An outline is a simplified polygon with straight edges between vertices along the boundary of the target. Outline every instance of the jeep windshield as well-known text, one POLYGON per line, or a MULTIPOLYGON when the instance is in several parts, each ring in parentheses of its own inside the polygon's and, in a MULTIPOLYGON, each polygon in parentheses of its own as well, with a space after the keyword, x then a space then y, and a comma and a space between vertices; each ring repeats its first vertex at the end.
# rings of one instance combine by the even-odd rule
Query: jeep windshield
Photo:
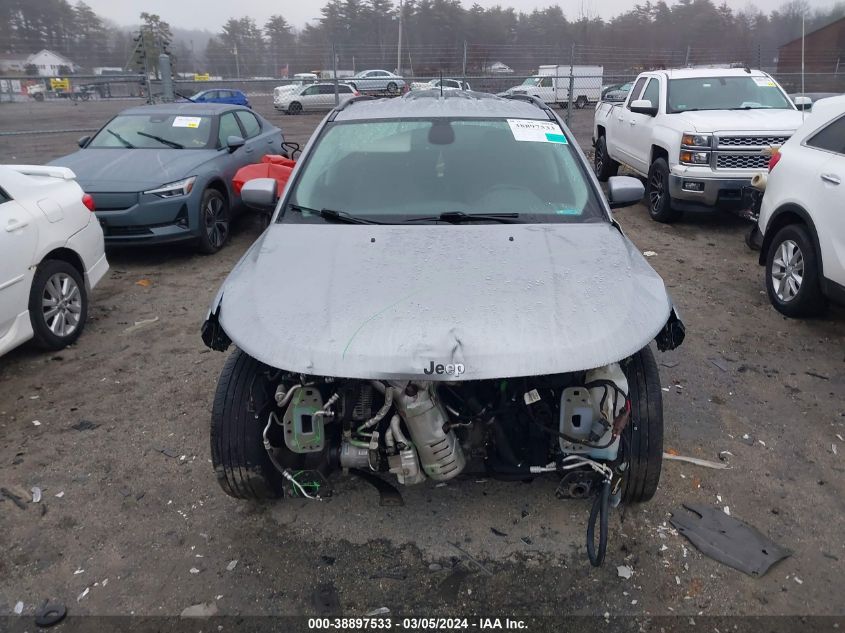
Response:
POLYGON ((705 77, 668 80, 668 113, 679 113, 687 111, 712 110, 781 109, 796 109, 773 79, 763 76, 732 76, 730 77, 705 77))
POLYGON ((587 173, 584 163, 556 122, 535 120, 475 119, 441 119, 368 120, 328 123, 309 154, 287 200, 280 222, 324 222, 318 211, 325 209, 374 222, 416 225, 443 221, 441 217, 481 216, 471 220, 479 222, 502 222, 494 214, 507 214, 520 223, 582 222, 604 222, 608 220, 587 173))

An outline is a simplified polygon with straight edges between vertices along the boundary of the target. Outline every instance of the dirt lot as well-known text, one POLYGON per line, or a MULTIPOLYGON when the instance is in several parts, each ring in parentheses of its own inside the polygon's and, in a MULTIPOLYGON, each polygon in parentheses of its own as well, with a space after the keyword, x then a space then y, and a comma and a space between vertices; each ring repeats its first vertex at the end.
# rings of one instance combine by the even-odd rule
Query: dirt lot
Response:
MULTIPOLYGON (((793 321, 782 318, 768 305, 756 256, 743 245, 744 223, 721 214, 692 216, 673 226, 656 225, 641 205, 615 213, 625 230, 665 279, 687 325, 687 341, 678 351, 657 355, 665 388, 666 449, 714 461, 723 450, 731 469, 714 470, 667 461, 658 494, 651 503, 612 514, 609 553, 603 568, 591 569, 583 549, 588 503, 555 500, 553 480, 513 485, 474 478, 404 490, 405 508, 379 508, 375 491, 362 482, 337 479, 336 497, 324 504, 294 500, 265 506, 231 500, 217 487, 210 464, 208 429, 213 390, 225 356, 205 349, 198 335, 204 312, 224 276, 259 233, 258 223, 247 217, 235 230, 231 244, 217 256, 203 258, 184 247, 110 252, 111 271, 92 297, 89 325, 76 346, 47 355, 27 345, 0 359, 0 487, 26 497, 22 509, 6 496, 0 497, 0 616, 22 601, 27 616, 47 597, 65 603, 72 615, 177 615, 192 604, 213 603, 225 615, 315 614, 314 591, 325 584, 336 590, 344 614, 357 616, 384 605, 394 614, 527 616, 552 615, 634 616, 642 630, 653 630, 651 616, 844 615, 841 587, 845 562, 842 516, 845 509, 845 311, 835 308, 823 320, 793 321), (794 553, 757 580, 706 558, 667 525, 668 516, 685 501, 723 506, 794 553), (40 504, 28 502, 32 485, 44 491, 40 504), (158 317, 157 323, 129 332, 134 322, 158 317), (619 564, 633 568, 630 580, 616 574, 619 564)), ((94 128, 129 101, 0 105, 0 130, 94 128)), ((6 162, 43 162, 73 150, 77 133, 0 138, 0 152, 6 162)), ((319 116, 282 117, 259 102, 257 109, 283 127, 289 140, 306 141, 319 116)), ((588 147, 591 110, 575 112, 574 133, 588 147)))

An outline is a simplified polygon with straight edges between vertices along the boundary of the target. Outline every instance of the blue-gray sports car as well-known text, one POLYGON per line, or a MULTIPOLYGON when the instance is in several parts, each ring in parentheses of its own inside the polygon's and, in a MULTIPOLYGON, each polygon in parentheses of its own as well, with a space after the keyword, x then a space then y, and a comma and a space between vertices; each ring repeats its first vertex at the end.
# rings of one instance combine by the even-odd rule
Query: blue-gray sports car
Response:
POLYGON ((80 150, 50 163, 71 168, 85 191, 92 195, 107 245, 149 244, 194 241, 201 252, 214 253, 226 243, 232 214, 241 208, 239 199, 231 187, 236 170, 248 164, 258 162, 263 155, 284 153, 282 131, 261 116, 244 107, 225 104, 174 103, 130 108, 117 115, 93 136, 80 139, 80 150))

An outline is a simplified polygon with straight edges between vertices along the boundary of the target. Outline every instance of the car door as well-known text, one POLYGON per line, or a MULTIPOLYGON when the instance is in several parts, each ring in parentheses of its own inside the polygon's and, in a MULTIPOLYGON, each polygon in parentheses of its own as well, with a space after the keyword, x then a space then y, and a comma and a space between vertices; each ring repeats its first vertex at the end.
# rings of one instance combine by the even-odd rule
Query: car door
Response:
POLYGON ((243 137, 244 133, 234 111, 229 111, 221 114, 218 126, 218 146, 221 148, 215 160, 217 169, 227 186, 231 186, 232 179, 239 168, 253 161, 252 157, 256 151, 247 152, 247 145, 231 153, 226 149, 227 145, 226 141, 229 136, 236 136, 243 137))
MULTIPOLYGON (((631 166, 642 173, 647 173, 650 167, 649 163, 651 151, 652 127, 653 116, 633 112, 629 109, 627 116, 628 125, 626 129, 627 140, 630 156, 631 166)), ((648 100, 660 110, 661 106, 660 93, 660 80, 656 77, 650 77, 641 95, 638 99, 643 100, 648 100)))
POLYGON ((220 103, 236 105, 233 92, 230 90, 220 90, 218 93, 218 97, 217 102, 220 103))
POLYGON ((202 103, 212 103, 217 99, 218 91, 208 91, 201 94, 195 101, 202 103))
POLYGON ((269 143, 266 138, 261 135, 262 127, 256 115, 249 111, 245 110, 236 110, 235 114, 241 126, 243 133, 243 137, 246 141, 244 149, 245 153, 249 155, 250 162, 260 162, 262 156, 277 149, 270 146, 272 138, 269 143))
POLYGON ((614 107, 610 115, 614 117, 612 132, 609 137, 611 154, 612 158, 631 166, 635 159, 632 154, 632 135, 630 131, 631 125, 629 124, 630 104, 639 98, 649 78, 645 77, 639 77, 624 103, 614 107))
POLYGON ((314 110, 319 103, 321 98, 320 95, 320 89, 321 85, 311 85, 303 90, 296 100, 300 102, 304 111, 314 110))
POLYGON ((0 319, 0 339, 6 334, 15 322, 16 317, 27 309, 29 292, 28 275, 37 244, 38 229, 35 218, 26 208, 10 198, 6 191, 0 188, 0 254, 0 319))
POLYGON ((802 178, 796 178, 795 182, 800 182, 807 211, 813 220, 821 249, 822 265, 824 276, 838 284, 845 286, 845 115, 841 115, 822 128, 807 139, 798 163, 813 168, 802 178), (804 157, 807 152, 812 152, 816 157, 804 157))

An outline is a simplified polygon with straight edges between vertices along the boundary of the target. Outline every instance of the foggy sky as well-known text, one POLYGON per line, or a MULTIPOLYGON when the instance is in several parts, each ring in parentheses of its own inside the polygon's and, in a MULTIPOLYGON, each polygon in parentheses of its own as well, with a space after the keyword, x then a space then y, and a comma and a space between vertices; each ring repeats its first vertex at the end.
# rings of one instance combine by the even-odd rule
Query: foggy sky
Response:
MULTIPOLYGON (((223 23, 231 17, 240 18, 246 16, 253 17, 261 27, 270 15, 281 14, 295 27, 300 28, 307 22, 320 16, 320 8, 326 3, 322 0, 239 0, 235 2, 224 0, 121 0, 85 0, 102 17, 111 20, 121 26, 134 27, 139 23, 139 14, 143 11, 160 15, 162 19, 179 28, 194 29, 206 29, 213 32, 218 32, 223 23)), ((632 8, 638 0, 543 0, 461 0, 466 8, 476 2, 485 7, 497 5, 514 7, 517 11, 528 11, 556 4, 560 5, 568 19, 577 19, 583 10, 590 15, 608 18, 632 8)), ((737 10, 752 4, 767 12, 783 4, 786 0, 758 0, 754 3, 747 0, 727 0, 728 5, 737 10)), ((807 0, 812 8, 826 8, 833 4, 832 0, 807 0)))

